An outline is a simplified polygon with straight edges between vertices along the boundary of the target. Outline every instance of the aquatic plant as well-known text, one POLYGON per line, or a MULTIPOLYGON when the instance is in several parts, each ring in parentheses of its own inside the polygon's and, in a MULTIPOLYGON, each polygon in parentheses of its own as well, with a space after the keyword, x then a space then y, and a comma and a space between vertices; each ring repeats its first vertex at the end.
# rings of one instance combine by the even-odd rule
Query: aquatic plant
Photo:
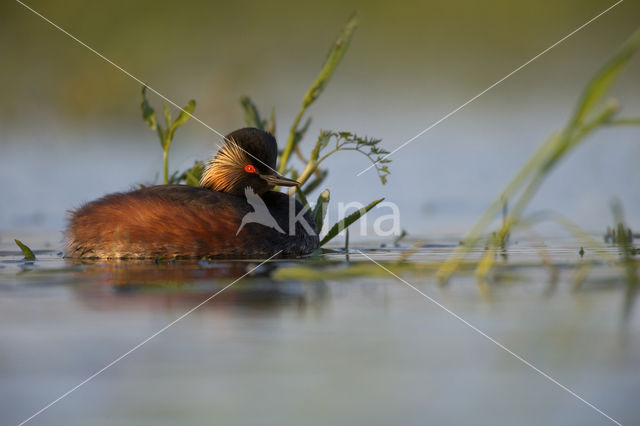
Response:
MULTIPOLYGON (((311 122, 310 116, 302 123, 303 119, 309 108, 320 96, 347 50, 358 24, 357 15, 354 14, 348 21, 336 40, 332 45, 318 75, 304 95, 301 107, 290 128, 287 141, 278 158, 278 172, 300 181, 299 187, 290 189, 289 194, 294 195, 311 211, 317 228, 320 233, 326 214, 330 197, 328 188, 321 192, 313 209, 305 197, 319 188, 328 175, 329 169, 319 167, 329 157, 340 151, 352 151, 360 153, 373 163, 381 183, 385 184, 390 173, 388 166, 391 160, 385 157, 389 152, 380 147, 381 139, 359 136, 351 132, 321 130, 308 158, 303 155, 300 145, 306 135, 311 122), (303 165, 301 172, 289 164, 293 152, 303 165)), ((141 107, 143 118, 150 128, 157 132, 164 154, 164 183, 182 183, 197 186, 204 169, 204 162, 196 161, 194 166, 182 172, 175 172, 169 176, 168 167, 168 153, 176 129, 186 122, 196 105, 194 100, 189 101, 175 121, 171 121, 171 116, 165 103, 163 105, 166 125, 164 129, 157 121, 155 114, 146 97, 146 88, 143 87, 141 107)), ((246 125, 275 134, 276 127, 275 108, 271 109, 269 119, 264 119, 255 103, 247 96, 243 96, 239 99, 244 112, 246 125)), ((355 222, 384 199, 379 199, 360 209, 332 225, 320 244, 325 245, 342 231, 355 222)))
POLYGON ((196 106, 196 102, 192 99, 184 106, 175 120, 172 120, 171 113, 167 104, 163 101, 163 112, 165 123, 164 129, 157 119, 155 111, 150 105, 146 96, 146 86, 142 86, 142 100, 141 104, 142 118, 152 130, 156 131, 163 151, 163 184, 176 183, 183 180, 182 175, 177 175, 177 171, 170 178, 168 168, 168 153, 176 131, 181 126, 188 121, 196 106))
POLYGON ((36 257, 32 250, 25 244, 21 241, 17 239, 14 239, 14 241, 22 251, 24 258, 25 261, 31 261, 36 260, 36 257))
POLYGON ((300 127, 301 120, 306 111, 318 98, 326 86, 348 48, 354 33, 358 25, 357 15, 354 14, 349 20, 330 49, 320 72, 304 96, 301 108, 296 116, 290 129, 289 136, 287 143, 280 157, 279 166, 279 172, 284 173, 293 150, 297 148, 299 143, 304 136, 310 124, 311 120, 309 117, 304 125, 300 127))
POLYGON ((618 118, 620 108, 617 102, 610 100, 600 109, 596 109, 617 77, 640 46, 640 28, 626 40, 618 51, 595 75, 585 87, 572 115, 564 128, 545 141, 507 185, 502 192, 480 217, 467 235, 462 243, 439 269, 436 276, 445 283, 475 245, 484 244, 486 248, 485 252, 476 270, 478 276, 483 277, 491 270, 498 252, 506 247, 509 235, 515 228, 527 228, 543 220, 552 220, 566 228, 580 241, 586 241, 607 259, 612 259, 601 244, 590 238, 588 234, 570 221, 557 213, 541 212, 526 216, 524 214, 525 209, 545 178, 563 159, 597 130, 611 126, 640 125, 640 118, 618 118), (498 230, 492 233, 487 233, 487 229, 501 211, 504 211, 504 218, 498 230), (514 200, 513 206, 508 212, 504 207, 514 200))
MULTIPOLYGON (((381 139, 362 137, 351 132, 341 131, 341 132, 321 130, 315 144, 307 159, 302 152, 299 145, 306 135, 312 119, 308 117, 302 125, 302 120, 309 107, 318 99, 347 50, 358 24, 357 15, 353 15, 349 20, 330 49, 318 75, 304 95, 301 107, 291 125, 286 145, 278 158, 278 172, 300 181, 300 186, 289 190, 290 195, 295 193, 300 201, 311 209, 306 196, 319 187, 327 177, 329 170, 319 166, 330 156, 341 151, 355 151, 367 157, 375 166, 379 178, 384 185, 390 172, 388 166, 391 160, 385 157, 388 152, 379 146, 381 139), (304 165, 301 172, 288 164, 293 152, 304 165)), ((268 121, 263 118, 254 102, 245 95, 240 101, 245 113, 245 121, 247 125, 274 132, 276 127, 274 108, 268 121)), ((321 241, 321 245, 325 245, 342 231, 355 222, 384 199, 378 199, 334 224, 321 241)), ((325 216, 329 201, 329 190, 327 189, 318 196, 313 213, 317 229, 321 230, 323 222, 316 219, 325 216)))

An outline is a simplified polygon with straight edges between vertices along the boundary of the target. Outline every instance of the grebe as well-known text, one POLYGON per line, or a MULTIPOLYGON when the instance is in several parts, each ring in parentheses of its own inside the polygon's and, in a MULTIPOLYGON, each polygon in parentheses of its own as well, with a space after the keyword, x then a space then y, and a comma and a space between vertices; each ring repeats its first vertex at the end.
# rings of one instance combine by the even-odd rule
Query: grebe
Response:
POLYGON ((198 187, 183 185, 158 185, 122 193, 114 193, 84 205, 75 211, 71 211, 66 235, 67 243, 66 256, 73 258, 159 258, 227 257, 268 258, 281 250, 280 256, 298 256, 307 254, 318 248, 319 240, 311 215, 307 212, 301 217, 302 205, 285 194, 271 190, 276 186, 297 186, 298 182, 276 174, 277 143, 272 135, 256 128, 244 128, 230 133, 216 155, 207 165, 198 187))

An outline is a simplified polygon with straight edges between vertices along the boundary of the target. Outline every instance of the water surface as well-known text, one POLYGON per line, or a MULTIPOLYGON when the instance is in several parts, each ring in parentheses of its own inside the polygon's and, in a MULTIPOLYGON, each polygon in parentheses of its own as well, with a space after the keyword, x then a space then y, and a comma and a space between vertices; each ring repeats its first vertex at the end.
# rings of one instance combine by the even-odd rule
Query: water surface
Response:
MULTIPOLYGON (((31 424, 146 425, 207 424, 234 425, 263 424, 526 424, 607 424, 605 418, 401 282, 388 275, 304 281, 276 280, 279 272, 300 262, 275 262, 261 267, 33 420, 31 424)), ((17 424, 250 269, 257 262, 161 262, 76 263, 63 260, 55 250, 39 252, 37 263, 23 263, 18 252, 4 251, 0 259, 0 410, 4 424, 17 424)), ((403 278, 624 424, 637 424, 640 420, 635 398, 640 385, 640 320, 633 310, 625 316, 628 294, 623 271, 603 264, 594 266, 578 291, 572 287, 578 255, 571 243, 549 246, 558 267, 555 286, 531 245, 521 243, 508 260, 514 266, 500 270, 500 278, 480 287, 471 274, 458 274, 446 287, 439 287, 429 273, 404 273, 403 278)), ((418 264, 434 263, 450 253, 450 245, 426 247, 412 258, 418 264)), ((366 252, 380 262, 394 259, 403 247, 366 252)), ((328 256, 338 269, 348 267, 342 254, 328 256)), ((350 253, 350 263, 370 262, 356 253, 350 253)))

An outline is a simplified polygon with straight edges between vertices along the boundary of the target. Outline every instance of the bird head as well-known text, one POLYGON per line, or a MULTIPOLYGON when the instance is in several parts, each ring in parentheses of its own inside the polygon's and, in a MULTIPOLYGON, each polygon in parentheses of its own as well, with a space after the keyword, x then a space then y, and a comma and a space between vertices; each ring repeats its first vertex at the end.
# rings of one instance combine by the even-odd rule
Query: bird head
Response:
POLYGON ((213 159, 209 161, 200 181, 200 186, 236 195, 243 195, 245 187, 251 187, 257 195, 261 195, 277 186, 296 186, 300 183, 280 175, 275 170, 277 155, 277 144, 275 138, 270 134, 256 128, 242 128, 227 135, 223 145, 213 159))

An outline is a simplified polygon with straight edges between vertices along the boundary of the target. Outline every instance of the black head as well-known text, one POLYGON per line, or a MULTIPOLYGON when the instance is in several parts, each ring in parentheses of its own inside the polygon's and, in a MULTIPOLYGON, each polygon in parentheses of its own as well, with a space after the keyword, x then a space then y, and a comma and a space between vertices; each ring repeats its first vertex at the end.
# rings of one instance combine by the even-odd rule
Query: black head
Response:
POLYGON ((243 128, 226 135, 224 144, 213 159, 209 162, 200 182, 200 186, 237 195, 242 195, 246 187, 250 187, 258 194, 262 194, 276 186, 297 186, 298 182, 279 175, 275 170, 277 155, 277 144, 275 138, 270 134, 256 128, 243 128))

